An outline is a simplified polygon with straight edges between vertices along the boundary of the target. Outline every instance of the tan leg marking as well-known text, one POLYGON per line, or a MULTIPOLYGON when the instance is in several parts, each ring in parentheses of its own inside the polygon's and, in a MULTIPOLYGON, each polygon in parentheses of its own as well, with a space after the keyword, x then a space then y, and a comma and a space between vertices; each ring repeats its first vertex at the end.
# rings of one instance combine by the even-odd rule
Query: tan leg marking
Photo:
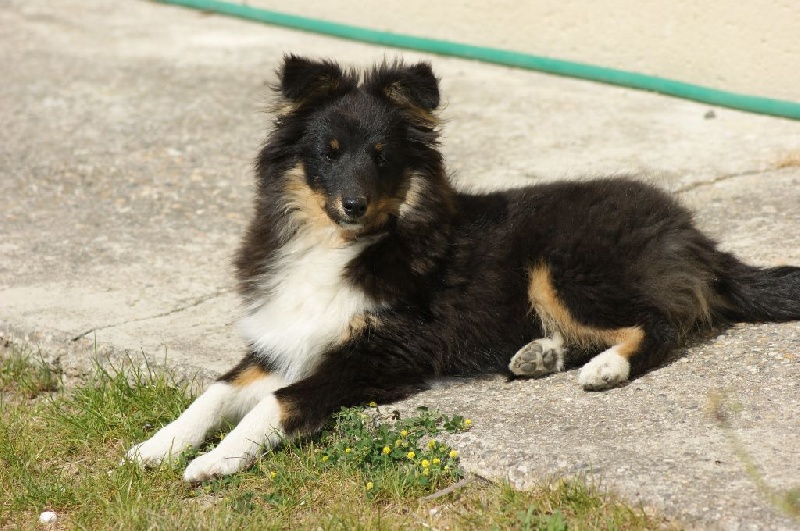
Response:
POLYGON ((566 344, 587 348, 617 346, 616 351, 622 356, 627 358, 636 353, 639 348, 644 337, 644 331, 637 326, 614 329, 603 329, 585 325, 575 320, 559 297, 552 283, 550 272, 546 265, 540 264, 531 268, 528 295, 532 305, 542 322, 545 334, 550 337, 556 332, 560 332, 564 338, 566 344))
POLYGON ((231 385, 239 387, 243 387, 263 378, 269 376, 269 373, 265 372, 262 368, 256 365, 252 365, 241 372, 230 382, 231 385))
POLYGON ((374 315, 368 315, 360 314, 353 317, 350 321, 348 329, 343 333, 340 339, 340 344, 357 339, 371 326, 375 326, 380 324, 379 318, 374 315))

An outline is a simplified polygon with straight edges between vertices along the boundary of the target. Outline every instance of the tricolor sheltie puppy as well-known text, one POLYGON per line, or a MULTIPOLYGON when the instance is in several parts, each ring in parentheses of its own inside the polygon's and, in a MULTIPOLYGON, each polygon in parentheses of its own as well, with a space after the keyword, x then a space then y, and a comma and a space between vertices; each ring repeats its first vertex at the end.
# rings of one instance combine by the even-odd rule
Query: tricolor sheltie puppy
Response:
POLYGON ((190 482, 230 474, 249 466, 261 452, 285 438, 316 432, 339 407, 397 400, 423 389, 436 376, 498 372, 537 378, 583 362, 577 381, 587 391, 614 387, 657 365, 693 330, 718 323, 794 320, 800 318, 800 267, 755 268, 717 250, 714 242, 696 229, 690 213, 662 191, 630 179, 612 179, 546 184, 496 193, 465 195, 451 188, 438 146, 438 82, 428 64, 381 63, 361 76, 334 63, 288 56, 279 71, 277 119, 256 163, 257 191, 254 216, 235 261, 244 310, 240 325, 250 350, 240 363, 216 381, 180 417, 128 452, 128 457, 149 466, 168 460, 190 447, 196 448, 226 420, 238 424, 215 449, 191 461, 183 476, 190 482))

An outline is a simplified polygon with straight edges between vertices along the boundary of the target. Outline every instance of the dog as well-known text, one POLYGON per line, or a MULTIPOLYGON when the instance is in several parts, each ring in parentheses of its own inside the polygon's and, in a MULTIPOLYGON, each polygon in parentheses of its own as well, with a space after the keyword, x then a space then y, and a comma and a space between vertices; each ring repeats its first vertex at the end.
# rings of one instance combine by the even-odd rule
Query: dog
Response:
POLYGON ((428 63, 383 62, 361 74, 332 62, 288 55, 279 69, 274 126, 255 163, 257 186, 254 214, 235 261, 244 312, 239 324, 249 349, 242 360, 207 389, 180 417, 128 452, 127 457, 149 467, 171 460, 188 448, 197 448, 227 420, 237 425, 214 449, 190 461, 183 478, 191 483, 231 474, 250 466, 262 452, 285 439, 315 433, 338 408, 371 402, 388 403, 425 389, 427 382, 439 376, 502 373, 512 376, 541 377, 583 362, 577 382, 588 391, 611 389, 658 365, 685 337, 702 328, 733 322, 780 322, 800 319, 800 267, 756 268, 723 251, 695 227, 691 213, 660 189, 626 177, 536 185, 507 191, 472 195, 456 192, 449 182, 438 142, 439 83, 428 63))

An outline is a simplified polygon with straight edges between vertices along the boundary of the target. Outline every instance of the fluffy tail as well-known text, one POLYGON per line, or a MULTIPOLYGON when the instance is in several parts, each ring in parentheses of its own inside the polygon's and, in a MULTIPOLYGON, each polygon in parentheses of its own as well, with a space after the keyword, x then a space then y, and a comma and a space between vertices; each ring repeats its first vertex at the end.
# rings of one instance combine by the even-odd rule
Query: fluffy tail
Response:
POLYGON ((724 300, 724 307, 718 309, 719 314, 728 321, 737 322, 780 322, 800 320, 800 267, 787 266, 762 269, 744 264, 728 254, 729 262, 725 272, 720 277, 719 292, 724 300))

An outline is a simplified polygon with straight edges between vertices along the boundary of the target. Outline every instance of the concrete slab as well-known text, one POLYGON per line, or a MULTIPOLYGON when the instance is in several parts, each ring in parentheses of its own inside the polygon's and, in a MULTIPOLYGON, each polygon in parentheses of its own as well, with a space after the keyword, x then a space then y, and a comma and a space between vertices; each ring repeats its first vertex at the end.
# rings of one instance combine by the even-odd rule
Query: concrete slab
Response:
MULTIPOLYGON (((228 263, 251 209, 251 163, 267 128, 265 85, 283 53, 291 51, 363 65, 400 52, 243 22, 146 2, 9 0, 1 4, 0 111, 5 126, 0 130, 0 330, 4 338, 31 343, 73 375, 87 370, 93 357, 135 351, 209 377, 238 360, 243 347, 232 324, 238 312, 228 263)), ((764 479, 775 488, 800 487, 800 422, 800 324, 740 326, 676 354, 674 362, 622 388, 601 394, 580 392, 573 371, 539 381, 507 383, 496 379, 462 382, 420 395, 402 407, 422 403, 473 418, 473 430, 453 438, 468 470, 524 486, 555 475, 588 474, 607 487, 701 527, 788 529, 800 525, 778 513, 748 476, 727 435, 707 412, 710 394, 724 392, 741 410, 733 417, 734 432, 748 450, 764 479)), ((800 123, 717 109, 659 96, 459 60, 403 54, 433 60, 446 99, 444 149, 454 176, 462 187, 491 188, 570 177, 627 172, 637 173, 678 192, 698 213, 699 222, 728 249, 759 265, 800 264, 800 123)))

